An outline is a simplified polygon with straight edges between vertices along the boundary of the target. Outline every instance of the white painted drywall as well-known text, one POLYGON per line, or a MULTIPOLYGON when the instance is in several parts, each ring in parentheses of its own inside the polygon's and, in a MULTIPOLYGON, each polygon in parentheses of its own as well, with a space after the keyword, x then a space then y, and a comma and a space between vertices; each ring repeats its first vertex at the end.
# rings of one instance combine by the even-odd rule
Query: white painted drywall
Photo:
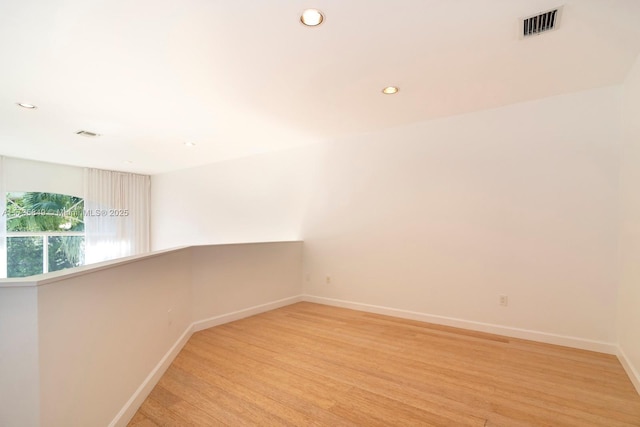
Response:
POLYGON ((4 172, 5 188, 7 192, 16 191, 23 191, 48 192, 73 195, 81 197, 84 197, 84 187, 83 168, 72 166, 6 157, 4 159, 4 172))
POLYGON ((302 242, 285 242, 193 247, 133 257, 37 276, 31 279, 0 280, 0 426, 124 426, 193 331, 260 312, 296 301, 301 294, 302 242))
POLYGON ((615 341, 618 166, 621 87, 609 87, 340 139, 309 147, 266 154, 152 177, 152 240, 154 249, 191 244, 303 239, 305 271, 310 276, 304 291, 314 295, 610 343, 615 341), (498 294, 509 295, 509 307, 498 306, 498 294))
POLYGON ((39 333, 41 426, 105 426, 109 424, 191 322, 190 252, 186 249, 151 257, 74 277, 66 278, 38 287, 38 316, 39 333), (168 309, 172 309, 170 325, 168 309))
POLYGON ((610 343, 615 342, 617 218, 620 90, 619 86, 563 96, 405 127, 328 144, 321 170, 310 191, 314 196, 303 227, 305 271, 311 278, 305 285, 306 293, 319 296, 610 343), (508 295, 508 307, 498 305, 499 294, 508 295))
POLYGON ((279 242, 271 243, 200 246, 192 247, 192 274, 193 290, 192 295, 193 321, 197 322, 236 311, 299 295, 301 294, 302 262, 302 242, 279 242))
POLYGON ((631 367, 635 372, 636 385, 640 393, 640 58, 638 58, 623 87, 624 96, 623 109, 623 129, 620 183, 621 216, 620 225, 620 251, 621 259, 618 322, 617 326, 619 345, 631 367))
POLYGON ((302 218, 310 195, 306 192, 310 169, 313 165, 313 150, 292 149, 249 157, 176 172, 152 176, 151 195, 151 233, 152 249, 157 250, 187 245, 191 245, 300 240, 302 218))
POLYGON ((38 331, 37 312, 37 289, 33 287, 0 287, 0 426, 22 426, 27 427, 38 426, 40 418, 39 403, 38 331))

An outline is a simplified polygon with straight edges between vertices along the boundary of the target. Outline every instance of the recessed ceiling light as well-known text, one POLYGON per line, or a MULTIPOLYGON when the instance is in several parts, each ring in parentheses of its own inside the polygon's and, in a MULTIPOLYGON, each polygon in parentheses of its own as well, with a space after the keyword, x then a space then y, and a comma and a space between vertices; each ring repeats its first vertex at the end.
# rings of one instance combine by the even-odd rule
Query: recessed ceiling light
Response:
POLYGON ((304 25, 309 26, 317 26, 322 23, 324 19, 324 15, 319 10, 315 9, 307 9, 303 11, 300 20, 304 25))
POLYGON ((23 108, 28 109, 37 109, 37 106, 33 105, 34 104, 24 103, 18 103, 15 105, 17 105, 23 108))
POLYGON ((386 87, 381 91, 385 94, 389 95, 396 94, 399 90, 399 88, 394 86, 389 86, 387 87, 386 87))
POLYGON ((194 147, 196 144, 192 142, 185 142, 183 145, 187 147, 194 147))

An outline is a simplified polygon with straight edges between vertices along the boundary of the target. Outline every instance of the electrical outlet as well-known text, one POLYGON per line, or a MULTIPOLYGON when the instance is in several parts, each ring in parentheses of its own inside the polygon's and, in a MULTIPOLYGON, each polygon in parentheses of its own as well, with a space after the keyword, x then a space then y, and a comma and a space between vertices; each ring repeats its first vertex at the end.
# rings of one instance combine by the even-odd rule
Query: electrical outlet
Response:
POLYGON ((331 277, 327 275, 325 280, 326 284, 331 284, 331 277))
POLYGON ((502 306, 508 306, 508 296, 506 295, 499 295, 499 304, 502 306))

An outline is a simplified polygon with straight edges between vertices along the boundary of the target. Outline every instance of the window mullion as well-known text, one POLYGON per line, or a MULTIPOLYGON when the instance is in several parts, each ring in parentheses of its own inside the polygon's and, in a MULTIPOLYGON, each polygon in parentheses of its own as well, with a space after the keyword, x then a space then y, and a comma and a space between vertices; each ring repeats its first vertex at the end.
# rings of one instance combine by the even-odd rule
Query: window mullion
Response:
POLYGON ((48 266, 48 243, 49 236, 47 235, 43 235, 43 273, 47 273, 49 269, 48 266))

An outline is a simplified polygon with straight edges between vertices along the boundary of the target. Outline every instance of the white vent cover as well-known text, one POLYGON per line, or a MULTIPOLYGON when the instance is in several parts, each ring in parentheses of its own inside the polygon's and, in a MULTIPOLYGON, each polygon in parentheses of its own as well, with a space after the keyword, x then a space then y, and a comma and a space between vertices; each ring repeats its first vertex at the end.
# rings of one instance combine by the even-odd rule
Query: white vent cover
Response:
POLYGON ((522 37, 526 38, 527 37, 540 34, 544 32, 550 31, 558 28, 559 20, 561 11, 560 7, 555 9, 540 13, 523 19, 522 31, 522 37))
POLYGON ((93 132, 82 130, 80 130, 75 133, 78 135, 79 135, 87 137, 96 137, 101 136, 98 134, 93 132))

